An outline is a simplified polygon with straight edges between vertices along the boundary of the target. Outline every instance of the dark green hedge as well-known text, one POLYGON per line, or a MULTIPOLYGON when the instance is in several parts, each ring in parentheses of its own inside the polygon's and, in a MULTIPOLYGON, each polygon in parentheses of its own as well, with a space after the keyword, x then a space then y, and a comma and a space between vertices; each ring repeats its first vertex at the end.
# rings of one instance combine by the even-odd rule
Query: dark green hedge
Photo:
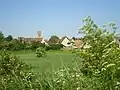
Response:
POLYGON ((52 44, 48 46, 47 45, 45 49, 46 51, 51 50, 59 50, 64 47, 63 46, 62 44, 52 44))

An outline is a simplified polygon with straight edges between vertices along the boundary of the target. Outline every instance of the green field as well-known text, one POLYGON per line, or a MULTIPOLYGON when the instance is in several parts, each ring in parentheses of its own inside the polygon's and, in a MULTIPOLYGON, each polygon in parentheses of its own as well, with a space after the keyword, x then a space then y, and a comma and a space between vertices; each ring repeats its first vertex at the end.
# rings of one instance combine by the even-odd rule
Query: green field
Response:
POLYGON ((56 70, 62 67, 64 66, 62 65, 66 65, 68 67, 72 67, 72 66, 74 62, 74 55, 69 51, 51 51, 47 52, 47 59, 46 57, 42 57, 40 58, 36 57, 36 55, 34 51, 23 51, 19 52, 13 53, 18 56, 19 56, 20 60, 22 60, 28 64, 29 64, 33 67, 33 71, 38 72, 49 72, 49 71, 51 72, 52 70, 56 70))

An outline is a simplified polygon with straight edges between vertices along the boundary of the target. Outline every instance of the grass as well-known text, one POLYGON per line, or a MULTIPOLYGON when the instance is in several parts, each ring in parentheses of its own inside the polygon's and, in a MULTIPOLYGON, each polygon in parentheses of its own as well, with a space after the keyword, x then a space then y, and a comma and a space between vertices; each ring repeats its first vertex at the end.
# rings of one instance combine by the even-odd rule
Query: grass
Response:
POLYGON ((73 63, 74 63, 73 54, 69 51, 51 51, 47 52, 47 59, 46 57, 42 57, 40 58, 36 57, 36 55, 34 51, 22 51, 18 52, 15 52, 13 53, 20 57, 20 60, 24 60, 26 63, 31 65, 32 67, 33 65, 33 71, 38 72, 51 72, 53 70, 57 70, 63 66, 63 62, 67 67, 72 67, 73 63))

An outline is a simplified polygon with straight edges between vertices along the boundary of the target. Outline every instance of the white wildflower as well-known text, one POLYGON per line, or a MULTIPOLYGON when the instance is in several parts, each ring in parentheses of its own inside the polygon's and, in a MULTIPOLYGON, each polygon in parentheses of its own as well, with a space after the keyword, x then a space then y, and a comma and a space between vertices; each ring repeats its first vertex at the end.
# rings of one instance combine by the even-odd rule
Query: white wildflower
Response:
POLYGON ((61 82, 59 81, 58 79, 57 83, 61 82))
POLYGON ((78 74, 77 72, 76 75, 78 74))
POLYGON ((96 71, 95 74, 99 74, 100 72, 101 71, 96 71))
POLYGON ((120 85, 120 82, 117 82, 117 85, 120 85))
POLYGON ((79 77, 81 75, 77 74, 76 77, 79 77))
POLYGON ((7 64, 8 67, 10 64, 7 64))
POLYGON ((63 84, 65 84, 65 81, 63 81, 63 84))
POLYGON ((77 90, 80 90, 80 87, 78 87, 77 90))
POLYGON ((72 75, 72 77, 75 77, 75 75, 72 75))
POLYGON ((120 69, 120 67, 117 68, 120 69))
POLYGON ((100 69, 103 71, 104 71, 107 69, 105 68, 100 69))

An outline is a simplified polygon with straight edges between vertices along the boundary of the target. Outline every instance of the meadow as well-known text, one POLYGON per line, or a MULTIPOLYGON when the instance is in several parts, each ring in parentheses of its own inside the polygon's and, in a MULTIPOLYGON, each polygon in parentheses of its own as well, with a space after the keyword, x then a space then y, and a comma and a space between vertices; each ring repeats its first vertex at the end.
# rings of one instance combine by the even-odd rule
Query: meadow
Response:
POLYGON ((18 52, 14 52, 12 53, 18 56, 20 60, 22 60, 26 63, 32 66, 32 70, 36 72, 47 72, 56 71, 61 68, 65 65, 68 67, 72 67, 74 62, 75 62, 74 55, 71 51, 48 51, 47 53, 47 57, 36 57, 35 51, 16 51, 18 52))

